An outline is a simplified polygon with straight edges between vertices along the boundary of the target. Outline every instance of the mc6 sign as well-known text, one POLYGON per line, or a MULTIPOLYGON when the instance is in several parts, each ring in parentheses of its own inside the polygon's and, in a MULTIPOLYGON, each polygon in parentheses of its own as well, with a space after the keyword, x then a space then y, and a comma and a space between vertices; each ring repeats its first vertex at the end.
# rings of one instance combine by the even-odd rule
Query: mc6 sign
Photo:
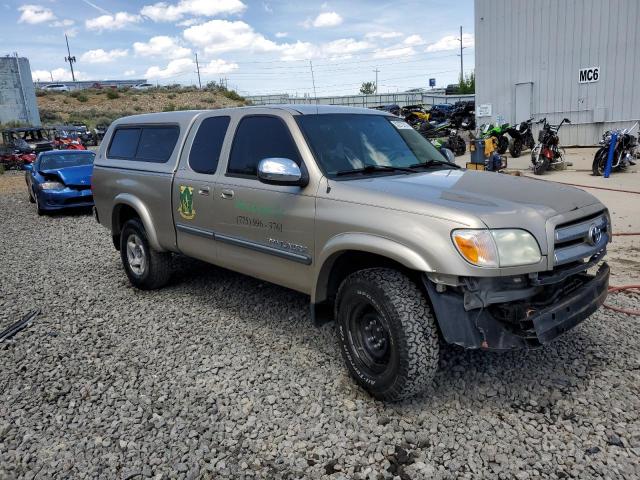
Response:
POLYGON ((600 67, 586 67, 588 68, 583 68, 579 70, 579 83, 590 83, 599 81, 600 71, 600 67))

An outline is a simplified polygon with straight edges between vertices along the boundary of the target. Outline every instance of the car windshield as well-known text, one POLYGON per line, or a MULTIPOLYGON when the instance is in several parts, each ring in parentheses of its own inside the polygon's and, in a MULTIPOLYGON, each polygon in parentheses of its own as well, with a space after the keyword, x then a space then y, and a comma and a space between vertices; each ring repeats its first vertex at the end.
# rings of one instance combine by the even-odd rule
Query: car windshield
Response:
POLYGON ((40 170, 53 170, 70 167, 90 165, 93 164, 95 155, 93 152, 87 153, 70 152, 68 153, 58 153, 43 156, 40 161, 40 170))
POLYGON ((447 162, 435 147, 404 121, 397 118, 380 115, 358 114, 310 114, 295 117, 311 148, 320 167, 327 176, 333 177, 348 174, 368 174, 375 173, 398 174, 412 173, 414 169, 437 166, 458 167, 447 162))

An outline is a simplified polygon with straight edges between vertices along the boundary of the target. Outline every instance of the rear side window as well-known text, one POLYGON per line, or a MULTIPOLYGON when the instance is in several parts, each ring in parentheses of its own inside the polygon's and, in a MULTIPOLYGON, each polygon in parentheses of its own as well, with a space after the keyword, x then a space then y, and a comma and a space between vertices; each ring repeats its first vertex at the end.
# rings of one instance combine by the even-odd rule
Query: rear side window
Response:
POLYGON ((257 164, 264 158, 278 157, 291 159, 300 165, 301 161, 298 151, 287 127, 283 121, 277 117, 261 116, 250 116, 242 119, 235 134, 228 166, 228 175, 257 176, 257 164))
POLYGON ((168 161, 176 145, 179 134, 179 128, 176 126, 147 126, 149 127, 125 128, 117 128, 114 133, 108 151, 108 157, 113 158, 146 162, 157 163, 164 163, 168 161))
POLYGON ((224 116, 207 118, 203 120, 194 139, 189 156, 189 164, 192 170, 199 173, 208 174, 212 174, 216 172, 222 147, 227 129, 230 121, 230 117, 224 116))

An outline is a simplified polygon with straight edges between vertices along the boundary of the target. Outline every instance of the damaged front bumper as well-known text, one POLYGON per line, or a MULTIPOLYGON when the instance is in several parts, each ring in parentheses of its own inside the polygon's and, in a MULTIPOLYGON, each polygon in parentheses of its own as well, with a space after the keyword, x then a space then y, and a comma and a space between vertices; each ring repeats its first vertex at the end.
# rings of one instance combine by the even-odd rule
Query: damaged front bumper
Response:
POLYGON ((586 274, 587 268, 599 262, 600 257, 584 264, 543 275, 529 277, 525 276, 472 279, 464 279, 460 286, 440 288, 425 276, 424 283, 427 289, 444 338, 447 342, 469 348, 500 350, 537 347, 548 342, 577 325, 597 310, 606 300, 610 271, 607 263, 602 263, 594 275, 586 274))

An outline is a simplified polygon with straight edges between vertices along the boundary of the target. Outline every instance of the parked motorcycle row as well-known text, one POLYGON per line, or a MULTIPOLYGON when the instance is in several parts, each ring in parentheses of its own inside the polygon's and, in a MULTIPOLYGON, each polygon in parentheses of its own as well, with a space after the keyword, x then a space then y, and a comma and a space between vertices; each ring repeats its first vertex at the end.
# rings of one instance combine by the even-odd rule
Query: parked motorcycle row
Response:
POLYGON ((86 150, 88 146, 97 146, 106 132, 106 126, 97 128, 91 131, 84 125, 55 125, 57 126, 9 128, 2 131, 2 142, 0 146, 0 164, 5 170, 18 169, 24 169, 24 165, 33 163, 40 152, 57 149, 62 150, 86 150))
MULTIPOLYGON (((508 150, 512 158, 517 158, 527 149, 531 151, 531 167, 535 175, 541 175, 550 170, 562 170, 571 165, 564 159, 564 150, 560 145, 559 131, 564 124, 571 124, 570 119, 564 118, 558 125, 550 124, 545 117, 534 123, 542 126, 538 134, 538 143, 534 141, 533 131, 534 117, 515 125, 503 124, 480 124, 475 138, 490 139, 495 139, 496 150, 498 154, 504 154, 508 150)), ((626 129, 611 130, 604 133, 600 142, 601 146, 594 156, 592 167, 592 174, 603 177, 612 141, 616 142, 613 152, 612 171, 624 171, 629 165, 635 165, 634 160, 638 143, 637 137, 631 134, 639 124, 637 122, 633 127, 626 129)))

